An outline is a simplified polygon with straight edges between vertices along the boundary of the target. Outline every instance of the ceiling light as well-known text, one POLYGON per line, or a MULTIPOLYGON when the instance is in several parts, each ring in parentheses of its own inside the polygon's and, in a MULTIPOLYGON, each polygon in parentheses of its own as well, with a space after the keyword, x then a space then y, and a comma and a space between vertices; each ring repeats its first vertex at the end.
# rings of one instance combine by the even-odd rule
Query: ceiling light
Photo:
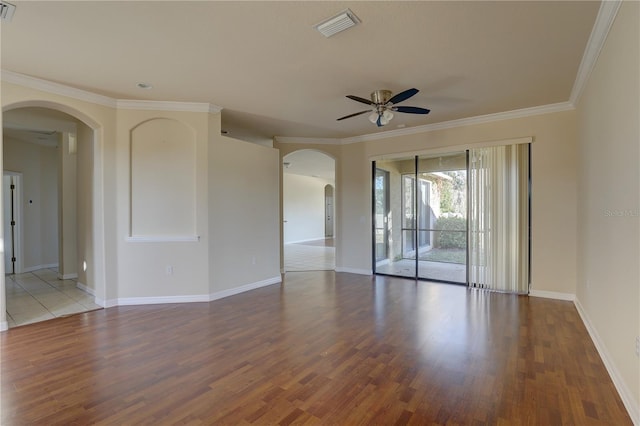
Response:
POLYGON ((140 82, 136 84, 137 87, 141 89, 145 89, 147 90, 153 88, 153 87, 151 84, 143 82, 140 82))
POLYGON ((371 123, 376 124, 379 126, 383 126, 389 123, 394 116, 392 112, 388 110, 384 110, 381 114, 376 111, 370 114, 368 118, 371 123))
POLYGON ((5 21, 11 21, 16 9, 16 6, 10 3, 4 1, 0 1, 0 19, 4 20, 5 21))
POLYGON ((356 25, 361 22, 357 16, 349 9, 346 9, 338 14, 314 26, 318 31, 326 37, 329 37, 356 25))

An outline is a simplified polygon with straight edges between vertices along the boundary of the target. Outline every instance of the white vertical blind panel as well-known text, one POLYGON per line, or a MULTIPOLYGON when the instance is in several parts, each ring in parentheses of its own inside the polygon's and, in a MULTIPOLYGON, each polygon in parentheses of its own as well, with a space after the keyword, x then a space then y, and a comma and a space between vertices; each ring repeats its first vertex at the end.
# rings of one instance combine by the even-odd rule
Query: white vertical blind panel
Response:
POLYGON ((529 236, 528 207, 529 198, 528 189, 528 145, 520 144, 470 150, 469 163, 471 203, 469 222, 469 286, 505 292, 528 293, 528 260, 529 236))

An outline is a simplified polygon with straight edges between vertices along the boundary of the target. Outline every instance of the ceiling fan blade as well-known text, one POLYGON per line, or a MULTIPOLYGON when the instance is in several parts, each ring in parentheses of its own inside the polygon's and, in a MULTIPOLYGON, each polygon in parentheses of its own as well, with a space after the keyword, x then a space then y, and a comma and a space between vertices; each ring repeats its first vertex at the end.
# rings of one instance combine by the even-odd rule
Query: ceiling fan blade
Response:
POLYGON ((340 121, 345 119, 353 117, 367 113, 371 112, 371 110, 366 110, 364 111, 363 111, 355 113, 348 115, 342 117, 337 119, 336 121, 340 121))
POLYGON ((382 117, 382 114, 380 114, 379 113, 378 118, 376 121, 377 126, 380 127, 384 126, 384 123, 383 125, 381 121, 382 117))
POLYGON ((390 99, 387 103, 396 104, 408 99, 418 93, 419 91, 420 90, 413 88, 406 90, 397 94, 390 99))
POLYGON ((394 106, 392 109, 395 111, 404 113, 421 114, 427 114, 431 111, 428 109, 418 107, 404 106, 394 106))
POLYGON ((370 100, 356 96, 352 95, 346 95, 347 98, 369 105, 375 105, 375 103, 370 100))

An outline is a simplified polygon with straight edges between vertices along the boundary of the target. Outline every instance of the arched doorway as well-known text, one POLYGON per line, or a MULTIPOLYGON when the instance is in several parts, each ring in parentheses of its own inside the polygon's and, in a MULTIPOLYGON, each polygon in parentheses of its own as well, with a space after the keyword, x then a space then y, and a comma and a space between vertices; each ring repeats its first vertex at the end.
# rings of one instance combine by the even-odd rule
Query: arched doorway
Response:
POLYGON ((3 176, 12 176, 11 182, 21 182, 20 186, 14 185, 15 197, 7 197, 3 188, 3 199, 18 203, 13 220, 7 217, 5 205, 4 222, 14 223, 18 231, 9 236, 4 230, 4 238, 14 249, 4 265, 7 275, 2 275, 0 290, 4 297, 7 314, 5 324, 9 327, 102 307, 105 296, 102 202, 101 153, 97 124, 81 113, 65 106, 49 102, 30 101, 6 106, 3 111, 3 176), (20 303, 14 305, 8 296, 22 296, 20 303), (13 258, 19 261, 7 265, 13 258))
POLYGON ((335 185, 335 160, 328 155, 314 150, 300 150, 287 154, 283 159, 283 239, 284 271, 335 270, 335 225, 334 189, 335 185))

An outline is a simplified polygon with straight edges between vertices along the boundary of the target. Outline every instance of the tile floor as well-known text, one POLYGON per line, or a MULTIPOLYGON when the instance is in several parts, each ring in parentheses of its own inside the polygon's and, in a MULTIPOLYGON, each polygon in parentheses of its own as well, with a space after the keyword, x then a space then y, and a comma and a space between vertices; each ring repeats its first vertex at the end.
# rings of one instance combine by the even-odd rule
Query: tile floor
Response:
POLYGON ((335 270, 335 250, 332 239, 320 240, 301 243, 284 244, 284 262, 285 272, 323 270, 335 270))
POLYGON ((76 287, 76 280, 61 280, 57 278, 57 271, 53 269, 44 269, 32 272, 5 276, 6 289, 7 319, 9 328, 67 315, 102 308, 94 302, 94 296, 76 287))

